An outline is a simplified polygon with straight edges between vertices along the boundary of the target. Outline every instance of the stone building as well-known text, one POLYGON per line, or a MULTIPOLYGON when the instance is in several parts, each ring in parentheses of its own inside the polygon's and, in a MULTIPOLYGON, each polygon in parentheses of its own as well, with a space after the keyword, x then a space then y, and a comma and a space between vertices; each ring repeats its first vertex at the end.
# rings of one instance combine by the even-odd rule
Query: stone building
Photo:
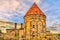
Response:
POLYGON ((5 34, 3 38, 9 40, 58 40, 53 36, 52 35, 50 32, 51 31, 46 31, 46 15, 40 10, 42 9, 38 9, 40 8, 34 3, 30 9, 28 11, 24 17, 24 24, 21 24, 13 23, 15 28, 13 29, 7 29, 7 33, 5 34), (18 27, 18 28, 17 29, 17 27, 18 27))
POLYGON ((39 38, 39 34, 42 32, 46 32, 46 17, 43 12, 39 9, 37 5, 36 6, 35 2, 29 10, 24 17, 25 30, 26 36, 26 40, 36 40, 34 39, 38 40, 39 38))
POLYGON ((23 38, 22 37, 24 34, 24 28, 23 24, 20 24, 19 26, 21 27, 17 28, 18 27, 18 24, 16 23, 14 23, 15 28, 13 29, 6 29, 7 33, 5 34, 3 38, 9 40, 22 40, 23 38))

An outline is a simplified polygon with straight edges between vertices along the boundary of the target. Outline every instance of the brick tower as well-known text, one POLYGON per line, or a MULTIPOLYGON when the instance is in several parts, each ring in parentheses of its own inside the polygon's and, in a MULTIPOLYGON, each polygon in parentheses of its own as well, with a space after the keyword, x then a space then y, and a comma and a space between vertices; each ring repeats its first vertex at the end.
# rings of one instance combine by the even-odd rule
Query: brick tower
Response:
POLYGON ((39 35, 41 32, 45 32, 46 30, 46 17, 43 12, 39 9, 37 5, 34 3, 30 9, 28 11, 24 17, 25 32, 26 40, 39 40, 39 35))

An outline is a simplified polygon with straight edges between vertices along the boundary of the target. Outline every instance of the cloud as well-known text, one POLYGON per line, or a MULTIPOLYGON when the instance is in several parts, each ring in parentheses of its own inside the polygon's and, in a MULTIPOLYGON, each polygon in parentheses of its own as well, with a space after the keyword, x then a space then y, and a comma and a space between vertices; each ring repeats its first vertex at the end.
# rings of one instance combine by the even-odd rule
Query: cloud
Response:
POLYGON ((35 2, 36 3, 40 3, 42 1, 40 0, 29 0, 34 3, 35 2))
POLYGON ((19 4, 20 4, 17 9, 16 11, 20 12, 19 11, 21 12, 19 13, 23 13, 23 15, 28 11, 26 10, 30 7, 22 1, 20 1, 19 4))
MULTIPOLYGON (((45 0, 41 1, 42 3, 40 5, 40 7, 46 16, 47 18, 46 17, 47 21, 46 20, 47 24, 45 24, 49 27, 52 26, 53 28, 53 24, 58 23, 60 23, 59 20, 60 22, 60 3, 59 5, 60 1, 60 0, 57 1, 53 0, 54 1, 50 0, 48 0, 46 1, 45 0)), ((60 27, 59 25, 58 28, 60 27)))
POLYGON ((56 22, 57 23, 53 23, 52 26, 47 27, 47 30, 49 30, 53 32, 56 31, 54 32, 58 32, 59 31, 60 33, 60 23, 56 22))
POLYGON ((6 28, 3 28, 1 29, 2 33, 6 33, 6 28))
POLYGON ((0 20, 7 20, 13 16, 15 14, 12 12, 16 11, 16 9, 19 4, 16 0, 0 0, 0 20))
POLYGON ((14 21, 15 23, 16 19, 17 19, 19 23, 20 18, 22 20, 24 19, 20 16, 23 16, 25 14, 28 7, 26 4, 19 0, 15 1, 17 0, 0 0, 1 1, 0 4, 0 20, 1 20, 14 21))
POLYGON ((15 10, 19 4, 16 0, 10 0, 12 1, 6 0, 2 0, 0 3, 0 11, 7 10, 7 9, 10 10, 15 10))

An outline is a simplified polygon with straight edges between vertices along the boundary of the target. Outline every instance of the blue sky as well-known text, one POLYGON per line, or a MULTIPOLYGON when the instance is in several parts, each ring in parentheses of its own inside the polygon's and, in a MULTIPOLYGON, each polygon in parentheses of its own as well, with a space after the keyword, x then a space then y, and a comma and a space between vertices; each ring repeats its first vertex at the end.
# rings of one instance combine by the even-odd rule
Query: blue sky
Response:
POLYGON ((24 22, 24 19, 23 18, 26 13, 35 1, 36 3, 42 11, 43 11, 47 18, 46 17, 47 22, 46 20, 47 24, 47 26, 53 26, 51 25, 58 23, 56 24, 60 23, 60 0, 32 0, 34 1, 30 0, 0 0, 0 20, 13 22, 22 23, 24 22))

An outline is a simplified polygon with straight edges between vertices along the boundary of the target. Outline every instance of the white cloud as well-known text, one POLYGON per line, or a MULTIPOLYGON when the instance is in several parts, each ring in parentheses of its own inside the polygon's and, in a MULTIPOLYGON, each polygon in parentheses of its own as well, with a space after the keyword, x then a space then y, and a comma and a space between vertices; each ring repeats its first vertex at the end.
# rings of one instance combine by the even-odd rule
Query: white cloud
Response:
MULTIPOLYGON (((16 20, 16 18, 20 19, 19 18, 22 20, 20 17, 24 15, 27 11, 26 10, 28 9, 28 5, 26 5, 23 1, 17 0, 18 1, 14 0, 0 0, 1 1, 0 4, 0 20, 4 20, 11 21, 16 20), (15 18, 15 16, 16 16, 16 17, 15 18)), ((18 20, 18 22, 19 22, 19 21, 18 20)))
POLYGON ((6 29, 4 28, 3 28, 0 30, 4 33, 6 33, 6 29))
POLYGON ((18 6, 17 11, 21 11, 19 12, 24 14, 23 15, 26 13, 29 6, 21 1, 20 0, 20 5, 18 6))
POLYGON ((8 20, 8 18, 10 18, 15 14, 12 12, 16 11, 16 9, 19 4, 16 0, 0 0, 0 20, 8 20))
POLYGON ((4 0, 0 2, 0 11, 7 10, 7 9, 10 10, 15 10, 19 4, 16 0, 10 0, 12 1, 6 0, 4 0))
POLYGON ((34 2, 37 3, 41 3, 41 0, 29 0, 34 3, 34 2))

